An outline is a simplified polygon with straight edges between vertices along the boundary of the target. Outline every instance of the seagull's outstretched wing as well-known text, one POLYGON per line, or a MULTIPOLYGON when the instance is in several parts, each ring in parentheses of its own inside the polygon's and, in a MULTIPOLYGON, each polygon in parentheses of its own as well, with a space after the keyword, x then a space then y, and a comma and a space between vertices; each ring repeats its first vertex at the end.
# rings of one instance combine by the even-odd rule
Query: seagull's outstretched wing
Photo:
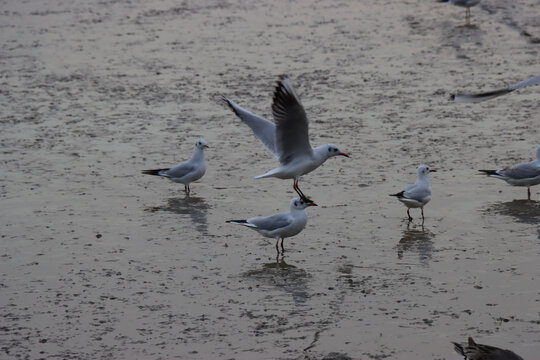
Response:
POLYGON ((272 153, 276 158, 280 158, 276 150, 275 137, 276 128, 275 124, 267 120, 248 111, 232 101, 224 97, 223 99, 238 117, 246 124, 250 127, 254 134, 272 153))
POLYGON ((540 84, 540 75, 538 75, 528 79, 509 86, 507 87, 487 92, 472 94, 459 94, 451 95, 452 100, 456 102, 465 103, 476 103, 488 100, 500 96, 507 94, 515 90, 525 87, 540 84))
POLYGON ((286 164, 293 158, 297 156, 309 155, 313 152, 309 142, 308 133, 308 120, 303 107, 292 86, 287 78, 282 78, 277 84, 274 94, 272 108, 273 115, 276 125, 276 131, 275 135, 276 149, 281 163, 286 164))

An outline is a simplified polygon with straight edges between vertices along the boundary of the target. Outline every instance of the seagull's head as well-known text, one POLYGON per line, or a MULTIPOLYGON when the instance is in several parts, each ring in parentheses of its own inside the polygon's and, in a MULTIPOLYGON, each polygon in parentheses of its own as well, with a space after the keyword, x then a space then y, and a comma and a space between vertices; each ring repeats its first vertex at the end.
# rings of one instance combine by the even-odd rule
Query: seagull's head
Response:
POLYGON ((291 200, 290 207, 291 205, 291 210, 295 209, 296 210, 302 210, 310 206, 316 206, 318 205, 311 200, 307 198, 303 197, 304 198, 298 197, 296 197, 291 200))
POLYGON ((328 158, 336 156, 342 156, 349 157, 349 155, 341 151, 336 145, 332 144, 326 144, 325 147, 326 151, 325 152, 328 158))
POLYGON ((195 145, 198 149, 203 150, 205 149, 203 148, 208 148, 208 147, 205 140, 203 138, 199 138, 196 142, 195 145))
POLYGON ((431 169, 428 165, 420 165, 417 169, 417 174, 419 177, 422 176, 426 176, 431 172, 436 172, 436 170, 435 169, 431 169))

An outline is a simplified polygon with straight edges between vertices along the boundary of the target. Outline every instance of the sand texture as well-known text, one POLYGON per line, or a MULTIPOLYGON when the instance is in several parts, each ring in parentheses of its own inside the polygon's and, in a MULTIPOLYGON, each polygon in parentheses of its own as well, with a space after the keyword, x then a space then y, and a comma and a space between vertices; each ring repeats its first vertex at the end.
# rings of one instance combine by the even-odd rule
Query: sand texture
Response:
POLYGON ((448 99, 452 92, 488 91, 540 74, 540 8, 537 0, 484 0, 472 10, 471 26, 465 26, 465 9, 428 0, 170 1, 124 0, 102 1, 4 0, 0 2, 1 49, 0 54, 0 264, 0 359, 347 359, 459 359, 451 343, 473 336, 477 342, 511 349, 526 359, 537 359, 540 352, 540 186, 532 187, 532 201, 527 201, 526 190, 477 174, 477 170, 503 167, 532 160, 540 139, 540 87, 531 87, 479 104, 455 104, 448 99), (273 240, 224 221, 287 211, 293 193, 291 180, 252 178, 275 167, 277 162, 221 100, 225 95, 255 113, 271 119, 271 100, 276 79, 288 74, 309 116, 311 145, 335 143, 352 158, 333 158, 301 180, 301 189, 320 205, 309 209, 306 230, 285 242, 285 258, 276 259, 273 240), (191 185, 191 197, 184 196, 183 185, 139 173, 144 169, 167 167, 187 159, 200 135, 208 142, 206 176, 191 185), (422 227, 419 210, 410 210, 414 220, 408 225, 405 207, 390 196, 416 179, 415 168, 423 162, 438 170, 430 175, 433 195, 422 227))

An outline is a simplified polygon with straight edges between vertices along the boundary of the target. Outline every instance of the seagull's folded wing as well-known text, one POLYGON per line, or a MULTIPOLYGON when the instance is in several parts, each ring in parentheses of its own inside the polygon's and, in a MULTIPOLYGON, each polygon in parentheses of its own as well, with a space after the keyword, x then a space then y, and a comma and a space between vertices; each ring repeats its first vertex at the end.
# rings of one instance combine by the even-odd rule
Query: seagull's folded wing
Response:
POLYGON ((273 231, 278 229, 283 228, 291 224, 293 220, 288 213, 281 213, 270 216, 266 217, 256 217, 248 219, 248 222, 256 226, 257 228, 268 231, 273 231))

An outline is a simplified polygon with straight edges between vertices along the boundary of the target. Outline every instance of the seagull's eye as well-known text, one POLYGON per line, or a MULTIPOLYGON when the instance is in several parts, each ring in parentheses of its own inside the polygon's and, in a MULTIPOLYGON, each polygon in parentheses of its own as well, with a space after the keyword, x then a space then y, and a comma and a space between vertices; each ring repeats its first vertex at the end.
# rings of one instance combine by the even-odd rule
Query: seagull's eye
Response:
POLYGON ((339 150, 336 148, 334 148, 333 151, 336 152, 339 150))

